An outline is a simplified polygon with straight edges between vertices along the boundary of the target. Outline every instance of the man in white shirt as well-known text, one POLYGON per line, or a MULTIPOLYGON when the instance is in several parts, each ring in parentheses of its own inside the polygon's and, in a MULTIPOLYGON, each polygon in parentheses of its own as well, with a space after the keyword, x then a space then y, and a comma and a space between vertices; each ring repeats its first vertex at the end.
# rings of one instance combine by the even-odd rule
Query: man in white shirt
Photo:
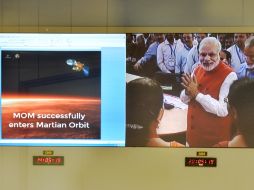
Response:
POLYGON ((157 49, 157 64, 160 69, 163 73, 174 73, 175 70, 176 54, 177 45, 174 38, 174 34, 173 33, 169 33, 165 35, 166 39, 166 40, 159 45, 157 49))
POLYGON ((203 39, 208 35, 205 33, 200 33, 196 34, 196 40, 195 38, 197 45, 194 44, 194 45, 191 50, 190 50, 188 55, 187 58, 186 65, 184 69, 184 73, 188 73, 190 74, 198 64, 199 62, 199 43, 200 43, 202 39, 203 39))
POLYGON ((252 36, 246 40, 245 43, 244 53, 246 57, 246 62, 240 65, 240 67, 237 73, 238 78, 245 78, 245 77, 249 78, 254 79, 254 36, 252 36))
POLYGON ((184 33, 183 36, 183 40, 184 44, 182 50, 179 51, 177 55, 176 53, 176 58, 175 73, 178 74, 182 74, 184 73, 184 69, 186 65, 187 59, 188 54, 190 50, 193 46, 193 34, 189 33, 184 33))
POLYGON ((230 52, 232 57, 231 60, 231 65, 234 71, 237 73, 242 63, 243 64, 246 60, 246 56, 244 54, 244 44, 247 38, 247 34, 245 33, 235 33, 234 36, 234 42, 236 43, 226 50, 230 52))
POLYGON ((182 51, 180 50, 184 47, 183 38, 182 39, 183 35, 182 33, 176 33, 175 32, 174 37, 176 43, 176 47, 177 45, 176 50, 177 52, 182 51))
POLYGON ((225 42, 224 43, 225 49, 227 49, 233 45, 234 43, 234 34, 230 33, 228 34, 226 34, 225 37, 225 42))
POLYGON ((183 102, 189 104, 188 108, 187 127, 187 131, 186 135, 187 139, 187 144, 191 147, 210 147, 219 142, 231 139, 231 119, 228 114, 227 103, 227 97, 230 85, 237 79, 236 73, 227 65, 220 61, 219 53, 221 49, 221 44, 215 37, 207 37, 201 41, 199 49, 199 58, 200 64, 194 71, 191 76, 187 74, 182 77, 182 84, 185 89, 182 92, 180 97, 183 102))

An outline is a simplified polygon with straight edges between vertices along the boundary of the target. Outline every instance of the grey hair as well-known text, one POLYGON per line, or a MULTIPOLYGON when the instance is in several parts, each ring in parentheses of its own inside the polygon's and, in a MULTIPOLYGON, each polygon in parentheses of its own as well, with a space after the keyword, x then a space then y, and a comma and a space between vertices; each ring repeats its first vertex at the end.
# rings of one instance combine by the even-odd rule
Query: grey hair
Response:
POLYGON ((245 42, 245 48, 250 48, 254 46, 254 36, 252 36, 248 38, 245 42))
POLYGON ((221 50, 221 42, 220 44, 219 40, 214 37, 207 37, 205 38, 200 42, 199 51, 205 46, 208 44, 213 44, 217 47, 216 48, 218 54, 221 50))

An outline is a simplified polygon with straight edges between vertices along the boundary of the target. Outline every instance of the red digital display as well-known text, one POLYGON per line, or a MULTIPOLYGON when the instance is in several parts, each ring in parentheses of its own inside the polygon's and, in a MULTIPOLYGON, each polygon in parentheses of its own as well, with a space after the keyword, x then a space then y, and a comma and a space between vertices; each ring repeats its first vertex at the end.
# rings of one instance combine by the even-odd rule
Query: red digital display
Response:
POLYGON ((217 165, 217 158, 209 158, 205 157, 207 158, 201 157, 186 157, 185 160, 185 166, 192 167, 216 167, 217 165))
POLYGON ((33 156, 33 165, 64 165, 64 156, 33 156))

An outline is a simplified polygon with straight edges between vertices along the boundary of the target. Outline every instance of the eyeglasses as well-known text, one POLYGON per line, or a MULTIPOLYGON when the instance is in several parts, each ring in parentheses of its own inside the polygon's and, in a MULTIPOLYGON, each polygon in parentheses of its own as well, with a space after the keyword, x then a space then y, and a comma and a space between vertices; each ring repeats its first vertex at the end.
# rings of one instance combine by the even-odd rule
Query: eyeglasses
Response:
POLYGON ((210 57, 214 57, 218 54, 214 53, 203 53, 205 52, 201 53, 200 54, 201 57, 206 57, 208 55, 210 57))

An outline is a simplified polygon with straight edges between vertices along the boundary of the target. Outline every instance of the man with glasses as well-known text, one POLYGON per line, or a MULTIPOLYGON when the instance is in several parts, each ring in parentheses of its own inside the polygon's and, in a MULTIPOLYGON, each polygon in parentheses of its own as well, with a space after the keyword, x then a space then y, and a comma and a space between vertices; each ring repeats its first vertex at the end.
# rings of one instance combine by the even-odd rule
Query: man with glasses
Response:
POLYGON ((236 43, 229 48, 227 50, 231 53, 232 57, 231 63, 232 67, 235 72, 239 72, 238 71, 242 63, 243 64, 246 60, 246 56, 244 54, 244 45, 247 38, 247 34, 245 33, 235 33, 234 36, 234 42, 236 43))
POLYGON ((237 73, 238 78, 246 78, 244 77, 250 78, 254 78, 254 36, 252 36, 246 40, 245 44, 244 53, 246 57, 246 62, 242 63, 237 73))
POLYGON ((221 49, 221 44, 215 37, 207 37, 201 41, 199 49, 199 60, 200 64, 194 71, 192 75, 186 74, 182 76, 182 85, 184 89, 181 94, 181 99, 184 103, 188 103, 187 130, 186 136, 187 138, 187 144, 191 147, 211 147, 215 144, 221 141, 230 140, 231 138, 231 120, 228 114, 227 103, 227 97, 230 85, 237 79, 236 73, 227 65, 220 61, 219 53, 221 49))

